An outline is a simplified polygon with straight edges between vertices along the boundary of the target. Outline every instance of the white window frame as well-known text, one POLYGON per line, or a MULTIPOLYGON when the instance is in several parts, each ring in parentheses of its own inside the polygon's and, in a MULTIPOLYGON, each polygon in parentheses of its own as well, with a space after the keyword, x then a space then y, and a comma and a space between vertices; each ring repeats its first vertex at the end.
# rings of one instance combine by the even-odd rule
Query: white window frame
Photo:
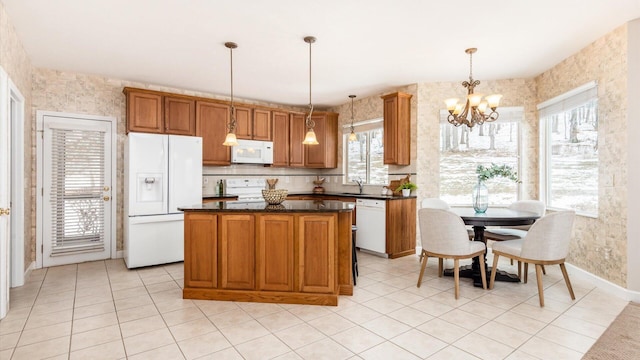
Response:
MULTIPOLYGON (((348 138, 350 134, 351 124, 343 125, 343 164, 344 170, 343 185, 353 185, 351 176, 349 173, 349 168, 348 164, 349 160, 348 154, 349 146, 348 138)), ((353 124, 354 128, 354 132, 367 132, 378 129, 383 129, 383 118, 377 118, 375 119, 361 121, 353 124)), ((364 180, 363 184, 368 185, 375 185, 386 186, 387 184, 370 183, 371 173, 370 150, 370 137, 368 137, 366 160, 367 164, 366 171, 366 179, 362 179, 364 180)), ((387 167, 387 177, 388 175, 388 165, 387 167)))
MULTIPOLYGON (((551 155, 549 151, 550 142, 549 141, 549 128, 544 118, 553 113, 564 110, 569 110, 598 98, 597 91, 597 81, 592 81, 537 105, 539 126, 539 187, 540 199, 542 199, 550 210, 568 210, 564 208, 555 207, 550 204, 549 193, 550 183, 551 179, 548 176, 550 163, 549 158, 551 155)), ((599 197, 598 200, 598 210, 595 214, 576 210, 576 214, 587 217, 597 218, 599 210, 599 197)))

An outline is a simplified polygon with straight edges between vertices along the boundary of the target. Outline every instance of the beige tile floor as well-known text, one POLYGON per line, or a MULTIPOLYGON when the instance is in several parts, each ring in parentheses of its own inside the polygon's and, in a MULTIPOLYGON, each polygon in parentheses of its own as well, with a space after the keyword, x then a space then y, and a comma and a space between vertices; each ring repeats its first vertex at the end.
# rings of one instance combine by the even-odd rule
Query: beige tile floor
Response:
MULTIPOLYGON (((487 291, 473 287, 468 279, 462 279, 460 300, 454 299, 452 278, 437 278, 436 260, 430 260, 422 287, 416 288, 419 265, 416 255, 391 260, 360 253, 358 283, 352 297, 342 296, 337 307, 185 300, 181 298, 183 271, 181 263, 129 271, 121 259, 69 265, 33 271, 25 286, 11 290, 11 311, 0 323, 0 359, 351 359, 580 359, 627 303, 584 281, 572 279, 577 300, 571 302, 558 267, 548 267, 544 279, 546 307, 539 308, 534 274, 528 284, 497 283, 494 290, 487 291)), ((507 262, 501 262, 501 269, 514 271, 507 262)))

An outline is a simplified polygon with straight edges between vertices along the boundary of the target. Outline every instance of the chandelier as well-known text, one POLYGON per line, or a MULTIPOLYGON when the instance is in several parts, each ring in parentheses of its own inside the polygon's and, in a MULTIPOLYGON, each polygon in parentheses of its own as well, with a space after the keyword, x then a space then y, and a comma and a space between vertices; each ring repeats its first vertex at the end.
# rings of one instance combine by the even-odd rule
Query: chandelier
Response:
POLYGON ((466 125, 471 129, 476 125, 481 125, 485 122, 491 122, 497 120, 500 115, 496 111, 502 95, 498 94, 489 95, 483 100, 483 95, 474 93, 474 88, 481 82, 473 79, 472 70, 472 56, 477 50, 477 48, 470 48, 465 50, 465 53, 469 54, 470 60, 470 66, 469 81, 462 82, 463 86, 468 89, 468 95, 465 103, 458 103, 459 99, 455 98, 446 99, 445 102, 449 114, 446 121, 455 126, 466 125), (487 113, 488 107, 491 111, 487 113))
POLYGON ((236 124, 235 109, 234 105, 233 86, 233 49, 237 48, 237 44, 233 42, 227 42, 224 44, 230 51, 230 68, 231 90, 230 94, 231 100, 231 108, 230 121, 227 125, 228 130, 223 146, 237 146, 238 144, 235 132, 236 124))
POLYGON ((304 38, 305 42, 309 44, 309 106, 309 113, 306 119, 307 132, 303 141, 303 144, 308 145, 318 145, 319 143, 317 140, 316 135, 314 131, 315 122, 311 118, 313 111, 313 107, 311 99, 311 46, 316 40, 316 38, 312 36, 308 36, 304 38))
POLYGON ((354 106, 353 102, 356 95, 349 95, 349 98, 351 98, 351 124, 350 129, 351 131, 348 140, 349 142, 353 142, 357 141, 357 136, 354 131, 354 124, 353 126, 354 120, 354 106))

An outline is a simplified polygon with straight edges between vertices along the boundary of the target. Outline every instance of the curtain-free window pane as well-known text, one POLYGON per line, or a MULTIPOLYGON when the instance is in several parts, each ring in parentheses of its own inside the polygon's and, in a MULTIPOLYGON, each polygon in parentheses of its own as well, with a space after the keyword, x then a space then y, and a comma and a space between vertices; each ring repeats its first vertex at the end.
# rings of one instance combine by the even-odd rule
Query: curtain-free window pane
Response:
POLYGON ((388 185, 388 166, 383 163, 384 153, 383 130, 381 121, 368 122, 362 126, 356 126, 356 134, 359 141, 353 142, 348 142, 348 132, 343 136, 346 152, 344 156, 347 162, 346 167, 347 175, 344 183, 350 183, 355 179, 362 179, 364 184, 377 185, 388 185))
MULTIPOLYGON (((440 198, 452 205, 462 205, 469 206, 472 202, 472 191, 477 181, 476 167, 481 164, 489 167, 492 163, 511 166, 514 170, 519 171, 519 123, 523 117, 523 107, 507 107, 498 109, 500 117, 497 121, 476 126, 471 130, 465 126, 456 127, 446 122, 447 110, 440 113, 440 198)), ((498 177, 486 181, 489 192, 490 205, 508 205, 518 199, 518 185, 510 180, 498 177)))
POLYGON ((572 109, 564 110, 547 116, 542 119, 546 128, 546 195, 548 206, 553 208, 572 209, 585 214, 597 214, 598 210, 598 138, 597 134, 598 122, 597 100, 592 100, 572 109))

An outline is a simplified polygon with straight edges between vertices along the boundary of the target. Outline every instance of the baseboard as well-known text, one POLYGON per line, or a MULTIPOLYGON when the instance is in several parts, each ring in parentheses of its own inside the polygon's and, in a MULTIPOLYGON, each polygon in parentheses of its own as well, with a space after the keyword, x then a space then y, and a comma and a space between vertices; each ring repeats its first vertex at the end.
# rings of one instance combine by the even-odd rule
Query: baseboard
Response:
POLYGON ((591 283, 601 289, 611 294, 628 301, 640 302, 640 292, 627 289, 620 286, 580 268, 569 263, 565 263, 566 267, 571 270, 571 276, 580 278, 591 283))
POLYGON ((124 251, 122 250, 118 250, 117 252, 116 250, 116 254, 115 258, 123 258, 124 256, 124 251))
POLYGON ((29 277, 31 272, 36 268, 36 263, 32 261, 29 265, 25 271, 24 276, 24 278, 23 278, 25 281, 26 282, 29 277))

